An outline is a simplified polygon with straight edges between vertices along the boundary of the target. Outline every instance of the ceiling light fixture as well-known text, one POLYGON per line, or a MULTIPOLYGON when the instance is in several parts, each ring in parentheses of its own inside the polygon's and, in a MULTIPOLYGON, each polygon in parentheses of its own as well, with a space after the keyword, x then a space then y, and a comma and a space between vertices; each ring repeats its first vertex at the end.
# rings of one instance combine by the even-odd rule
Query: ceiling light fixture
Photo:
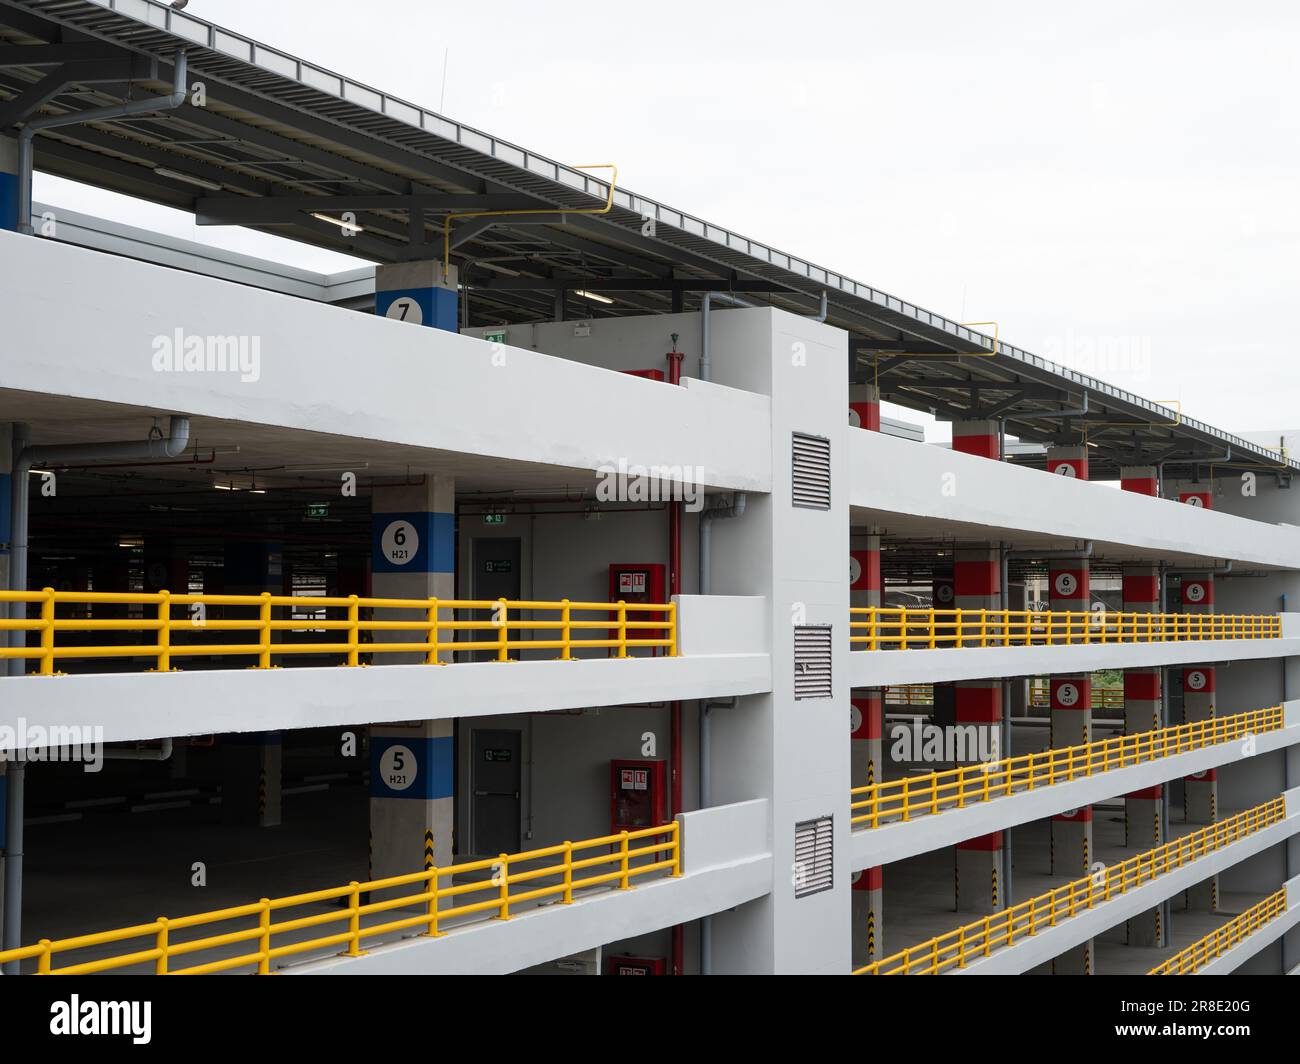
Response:
POLYGON ((154 167, 153 171, 156 175, 190 184, 212 192, 222 191, 223 187, 221 184, 165 167, 154 167))

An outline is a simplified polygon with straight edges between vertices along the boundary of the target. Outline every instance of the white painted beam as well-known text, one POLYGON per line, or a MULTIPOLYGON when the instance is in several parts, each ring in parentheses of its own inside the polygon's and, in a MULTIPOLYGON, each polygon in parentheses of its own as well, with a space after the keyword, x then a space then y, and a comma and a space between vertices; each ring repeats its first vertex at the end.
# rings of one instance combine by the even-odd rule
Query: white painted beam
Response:
POLYGON ((1099 554, 1122 558, 1134 547, 1144 555, 1169 560, 1207 558, 1286 569, 1300 568, 1300 527, 1269 523, 1120 490, 869 431, 849 431, 851 462, 851 499, 856 523, 890 524, 891 515, 931 519, 952 534, 1013 540, 1026 533, 1068 543, 1093 540, 1099 554))
POLYGON ((681 814, 683 877, 649 880, 628 891, 608 890, 576 900, 572 905, 555 904, 523 912, 507 921, 485 920, 463 925, 436 939, 417 937, 369 949, 363 958, 331 957, 286 969, 285 974, 507 974, 588 949, 718 913, 771 893, 773 880, 768 801, 762 799, 681 814))
POLYGON ((1282 821, 1156 878, 1079 914, 1040 931, 950 974, 1021 974, 1155 906, 1182 891, 1300 833, 1300 788, 1286 792, 1287 816, 1282 821))
POLYGON ((464 454, 590 473, 608 465, 699 467, 706 487, 764 492, 771 489, 770 402, 765 396, 696 381, 678 388, 518 347, 499 348, 480 339, 408 324, 65 244, 0 231, 0 316, 6 321, 6 356, 0 363, 0 389, 64 396, 238 423, 405 445, 438 455, 464 454), (173 337, 179 328, 184 337, 256 337, 261 358, 256 381, 235 372, 159 372, 154 363, 156 337, 173 337), (69 314, 68 293, 76 293, 79 311, 69 314))
POLYGON ((1300 743, 1300 699, 1285 704, 1285 728, 1253 736, 1253 754, 1246 753, 1241 740, 1225 743, 1068 782, 1040 788, 900 822, 852 832, 850 851, 853 871, 883 865, 956 844, 961 841, 1021 825, 1215 767, 1230 764, 1300 743))
POLYGON ((1284 638, 1014 647, 975 647, 869 651, 856 649, 848 655, 849 679, 852 687, 873 687, 990 678, 1088 672, 1104 669, 1121 669, 1288 657, 1300 654, 1300 639, 1284 625, 1284 638))

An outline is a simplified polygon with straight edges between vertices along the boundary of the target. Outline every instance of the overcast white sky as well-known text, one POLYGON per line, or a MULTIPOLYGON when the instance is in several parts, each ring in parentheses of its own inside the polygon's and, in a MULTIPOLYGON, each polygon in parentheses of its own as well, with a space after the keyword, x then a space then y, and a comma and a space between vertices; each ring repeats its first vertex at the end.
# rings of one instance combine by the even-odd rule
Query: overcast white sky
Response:
MULTIPOLYGON (((445 114, 568 163, 617 161, 623 185, 960 320, 997 320, 1009 341, 1159 400, 1182 399, 1184 412, 1234 432, 1295 426, 1300 377, 1294 333, 1300 228, 1299 4, 1152 0, 1073 5, 1026 2, 767 2, 620 5, 402 0, 190 0, 189 12, 437 110, 448 48, 445 114)), ((44 178, 37 198, 138 222, 157 215, 44 178)), ((330 268, 344 260, 312 253, 294 260, 330 268)))

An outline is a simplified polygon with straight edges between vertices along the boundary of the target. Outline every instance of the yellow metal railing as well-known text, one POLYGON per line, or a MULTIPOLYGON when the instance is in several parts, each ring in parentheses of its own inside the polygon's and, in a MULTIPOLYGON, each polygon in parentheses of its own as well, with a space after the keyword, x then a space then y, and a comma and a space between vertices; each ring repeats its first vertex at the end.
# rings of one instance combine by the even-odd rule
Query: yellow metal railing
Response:
MULTIPOLYGON (((1116 687, 1102 687, 1094 685, 1091 689, 1091 700, 1090 704, 1093 709, 1123 710, 1125 706, 1125 698, 1122 686, 1116 687)), ((1029 697, 1030 705, 1035 708, 1048 708, 1050 704, 1050 692, 1048 683, 1035 681, 1031 683, 1029 697)))
POLYGON ((932 707, 934 702, 933 686, 928 684, 914 684, 890 686, 884 689, 883 702, 884 706, 932 707))
POLYGON ((148 923, 0 952, 0 963, 36 959, 36 974, 83 975, 152 965, 153 974, 205 974, 242 969, 270 975, 275 960, 340 946, 343 956, 361 956, 363 943, 418 929, 423 936, 437 937, 447 932, 449 922, 471 917, 509 919, 520 904, 547 899, 570 905, 576 893, 599 888, 630 890, 634 881, 663 871, 674 878, 682 875, 679 824, 674 823, 487 859, 273 899, 177 918, 161 918, 148 923), (143 939, 127 952, 54 967, 59 954, 143 939), (184 932, 234 922, 250 925, 202 937, 187 937, 184 932), (229 953, 234 945, 236 952, 175 968, 171 961, 214 951, 229 953), (363 925, 363 919, 401 909, 418 909, 417 914, 363 925), (276 913, 327 903, 330 910, 277 919, 276 913), (329 933, 285 942, 285 935, 308 929, 323 929, 332 925, 329 933), (363 901, 369 894, 401 890, 397 897, 363 901), (454 883, 452 877, 486 873, 490 878, 454 883), (455 904, 440 907, 449 898, 455 904))
POLYGON ((1229 950, 1287 911, 1287 891, 1286 886, 1188 947, 1150 971, 1147 975, 1179 975, 1192 974, 1229 950))
POLYGON ((58 663, 67 659, 150 658, 158 671, 170 671, 173 661, 186 657, 239 656, 256 658, 255 668, 268 668, 287 657, 302 655, 336 656, 342 665, 359 666, 365 656, 416 652, 432 665, 475 651, 505 662, 520 651, 556 650, 563 661, 582 651, 597 650, 622 658, 633 648, 652 648, 677 656, 677 603, 418 599, 258 595, 62 592, 49 589, 26 592, 0 591, 0 603, 26 603, 31 617, 0 619, 0 630, 34 634, 33 644, 0 648, 0 658, 36 661, 40 675, 55 675, 58 663), (107 633, 135 633, 148 639, 94 642, 107 633), (230 633, 244 633, 248 641, 213 639, 230 633), (320 641, 320 635, 334 633, 333 641, 320 641))
MULTIPOLYGON (((884 689, 884 704, 888 706, 933 706, 933 686, 929 684, 891 685, 884 689)), ((1095 709, 1122 710, 1126 704, 1122 687, 1103 687, 1093 686, 1091 690, 1091 706, 1095 709)), ((1035 708, 1047 708, 1050 703, 1048 685, 1035 681, 1030 688, 1030 705, 1035 708)))
POLYGON ((1168 728, 1109 738, 1082 745, 1055 749, 895 780, 877 782, 851 790, 851 823, 854 828, 873 828, 892 821, 904 821, 1021 792, 1038 789, 1282 728, 1285 722, 1282 705, 1220 718, 1213 718, 1168 728))
POLYGON ((852 648, 868 650, 1053 645, 1280 638, 1281 622, 1279 615, 1202 614, 1081 611, 1032 611, 972 609, 915 609, 891 607, 850 608, 850 643, 852 648))
POLYGON ((966 965, 1092 908, 1186 864, 1276 824, 1286 817, 1285 798, 1280 797, 1024 902, 971 923, 856 970, 856 975, 937 974, 966 965))

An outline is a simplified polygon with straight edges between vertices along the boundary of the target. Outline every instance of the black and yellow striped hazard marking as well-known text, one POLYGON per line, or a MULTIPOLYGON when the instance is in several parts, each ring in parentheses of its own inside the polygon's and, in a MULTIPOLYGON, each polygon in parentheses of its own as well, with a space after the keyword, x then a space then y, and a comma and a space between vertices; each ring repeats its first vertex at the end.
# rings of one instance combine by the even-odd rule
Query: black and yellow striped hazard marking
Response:
POLYGON ((267 809, 267 774, 265 768, 259 770, 259 820, 265 820, 267 809))
POLYGON ((866 950, 868 958, 874 958, 876 954, 876 923, 874 911, 869 910, 867 915, 866 928, 866 950))
POLYGON ((434 867, 434 834, 432 829, 426 829, 424 836, 424 869, 427 870, 434 867))

